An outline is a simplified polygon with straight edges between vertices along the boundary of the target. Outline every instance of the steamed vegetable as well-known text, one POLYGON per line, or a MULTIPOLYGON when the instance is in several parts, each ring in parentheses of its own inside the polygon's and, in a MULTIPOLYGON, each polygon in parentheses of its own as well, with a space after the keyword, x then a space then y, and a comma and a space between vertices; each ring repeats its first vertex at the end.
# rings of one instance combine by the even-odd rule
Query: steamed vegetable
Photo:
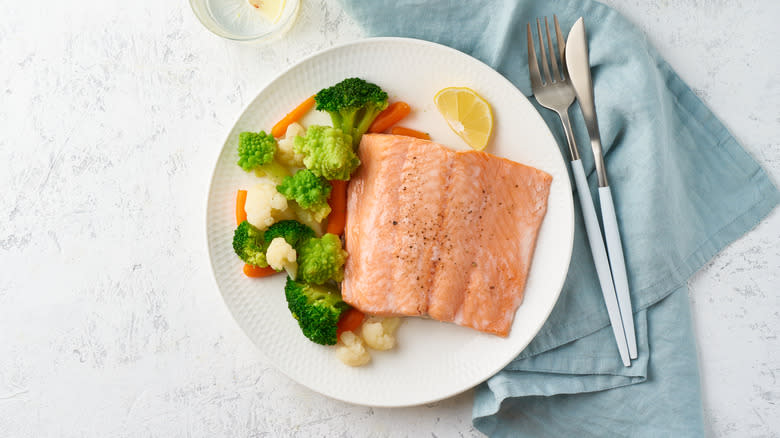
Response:
POLYGON ((245 264, 243 268, 243 272, 247 277, 256 278, 260 278, 269 276, 278 272, 270 267, 262 267, 256 266, 249 264, 245 264))
POLYGON ((248 264, 260 267, 264 267, 268 266, 265 255, 264 240, 264 236, 262 231, 253 226, 247 221, 243 221, 238 226, 234 232, 233 242, 232 244, 235 252, 241 260, 248 264))
POLYGON ((377 116, 375 120, 369 128, 369 132, 374 133, 379 133, 383 132, 404 118, 411 112, 411 108, 407 103, 399 101, 400 102, 395 102, 389 106, 377 116))
POLYGON ((330 183, 326 179, 316 175, 308 169, 301 169, 294 176, 285 178, 280 185, 277 186, 277 190, 289 200, 294 200, 303 208, 311 211, 316 221, 322 221, 331 212, 331 208, 328 203, 328 199, 332 188, 330 183))
POLYGON ((322 284, 330 280, 338 282, 343 281, 343 266, 347 257, 347 252, 342 249, 341 242, 338 236, 331 234, 325 234, 323 237, 310 239, 300 245, 298 249, 298 256, 297 260, 299 266, 297 279, 309 283, 318 284, 322 284))
POLYGON ((334 345, 337 341, 337 325, 343 312, 350 307, 343 301, 339 292, 335 287, 314 285, 295 281, 288 277, 285 287, 285 294, 289 310, 298 322, 303 334, 313 342, 324 345, 334 345))
POLYGON ((339 360, 346 365, 354 367, 365 365, 371 361, 371 355, 367 350, 365 344, 361 338, 351 331, 346 331, 340 335, 340 342, 336 347, 336 355, 339 360))
POLYGON ((343 234, 346 222, 346 201, 347 181, 332 181, 332 189, 329 201, 329 204, 331 208, 331 214, 329 214, 326 232, 337 235, 343 234))
POLYGON ((299 205, 295 202, 291 202, 290 206, 295 215, 296 220, 304 224, 312 229, 317 237, 322 236, 324 232, 323 223, 316 218, 312 211, 305 209, 299 205))
POLYGON ((273 136, 278 138, 283 136, 287 131, 289 126, 302 118, 315 104, 315 99, 313 95, 305 100, 289 113, 272 128, 271 133, 273 136))
POLYGON ((247 222, 263 231, 276 222, 283 220, 294 218, 294 213, 289 208, 287 199, 276 190, 276 185, 269 181, 263 181, 251 187, 247 192, 246 202, 244 207, 247 217, 247 222))
POLYGON ((391 130, 391 134, 400 135, 418 138, 426 140, 430 140, 431 138, 429 134, 427 133, 408 128, 400 126, 394 126, 391 130))
POLYGON ((309 227, 294 220, 285 220, 273 224, 265 233, 265 240, 269 242, 281 236, 290 245, 297 250, 303 243, 314 237, 314 231, 309 227))
POLYGON ((315 95, 316 110, 328 112, 331 117, 334 127, 340 129, 352 138, 352 145, 356 147, 359 143, 361 137, 368 129, 379 113, 387 107, 388 95, 378 86, 358 78, 348 78, 331 87, 323 89, 315 95))
POLYGON ((368 347, 377 350, 385 350, 392 349, 396 343, 395 332, 400 324, 400 318, 396 317, 387 318, 372 316, 364 321, 361 328, 361 335, 363 339, 368 347))
POLYGON ((235 205, 236 213, 236 223, 238 226, 242 222, 246 220, 245 203, 246 203, 247 191, 245 190, 238 190, 236 197, 236 207, 235 205))
POLYGON ((300 168, 304 167, 303 159, 303 155, 294 151, 295 138, 298 136, 303 136, 305 133, 305 129, 299 123, 293 123, 288 126, 284 137, 279 139, 277 145, 277 152, 274 159, 283 165, 294 168, 300 168))
POLYGON ((285 270, 291 278, 295 278, 297 275, 297 271, 298 265, 296 260, 297 256, 296 250, 282 237, 275 237, 270 243, 266 252, 266 258, 270 267, 277 271, 285 270))
POLYGON ((347 331, 356 332, 361 326, 365 317, 365 314, 359 310, 355 308, 350 308, 342 315, 338 323, 337 335, 340 339, 342 333, 347 331))
POLYGON ((246 171, 251 171, 263 165, 272 161, 277 147, 277 143, 273 136, 262 131, 258 133, 250 132, 240 132, 238 150, 239 159, 237 164, 246 171))
POLYGON ((281 163, 275 159, 278 149, 278 145, 277 141, 273 136, 262 131, 257 133, 251 132, 244 132, 240 133, 239 138, 238 153, 239 157, 237 164, 246 171, 254 171, 257 176, 266 176, 279 183, 285 177, 290 175, 290 171, 281 163))
POLYGON ((313 125, 308 128, 304 137, 295 137, 294 151, 303 155, 304 164, 313 174, 329 180, 348 180, 350 176, 360 164, 360 160, 352 149, 350 136, 343 133, 340 129, 325 126, 313 125))

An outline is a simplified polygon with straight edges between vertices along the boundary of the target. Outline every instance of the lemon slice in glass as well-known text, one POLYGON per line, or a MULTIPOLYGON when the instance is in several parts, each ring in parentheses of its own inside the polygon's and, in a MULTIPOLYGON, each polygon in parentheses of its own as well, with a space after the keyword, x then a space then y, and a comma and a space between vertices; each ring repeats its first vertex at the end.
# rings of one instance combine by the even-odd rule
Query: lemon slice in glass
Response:
POLYGON ((266 20, 272 23, 276 23, 281 16, 285 6, 286 0, 249 0, 249 2, 266 20))
POLYGON ((471 147, 476 150, 483 150, 489 142, 492 131, 493 123, 492 111, 489 103, 472 89, 464 87, 449 87, 441 90, 434 96, 434 103, 452 130, 456 133, 471 147))

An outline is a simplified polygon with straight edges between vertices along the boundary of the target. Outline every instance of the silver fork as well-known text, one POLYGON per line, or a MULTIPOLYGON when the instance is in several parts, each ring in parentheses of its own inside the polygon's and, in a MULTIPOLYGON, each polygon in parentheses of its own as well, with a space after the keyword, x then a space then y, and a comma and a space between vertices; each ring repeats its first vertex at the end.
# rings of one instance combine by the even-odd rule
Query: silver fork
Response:
POLYGON ((534 47, 531 23, 527 23, 528 59, 531 83, 534 96, 541 105, 556 112, 561 119, 567 139, 572 160, 579 160, 579 154, 569 118, 568 111, 576 96, 574 89, 569 81, 568 72, 565 60, 565 42, 556 15, 554 19, 561 68, 559 69, 550 35, 547 18, 544 18, 547 41, 552 61, 552 77, 549 67, 539 18, 535 21, 539 38, 539 47, 542 59, 542 67, 544 74, 544 83, 542 79, 534 47))
POLYGON ((571 157, 571 163, 589 242, 597 274, 620 355, 625 366, 630 366, 630 362, 627 339, 619 308, 611 271, 596 211, 571 127, 568 111, 576 96, 570 80, 565 57, 565 41, 556 16, 553 17, 560 61, 556 58, 547 18, 544 19, 547 46, 550 54, 549 63, 540 21, 536 19, 536 24, 541 62, 541 73, 534 46, 533 35, 530 22, 527 26, 528 56, 530 79, 534 96, 541 105, 556 112, 560 118, 566 135, 571 157))

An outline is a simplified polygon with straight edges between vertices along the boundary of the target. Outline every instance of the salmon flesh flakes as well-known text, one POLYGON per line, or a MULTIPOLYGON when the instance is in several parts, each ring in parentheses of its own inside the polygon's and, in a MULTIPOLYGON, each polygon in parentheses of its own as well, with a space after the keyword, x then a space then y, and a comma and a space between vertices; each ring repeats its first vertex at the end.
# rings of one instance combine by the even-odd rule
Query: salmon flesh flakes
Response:
POLYGON ((350 255, 346 263, 342 294, 345 301, 366 313, 387 316, 426 316, 440 321, 451 322, 501 336, 508 336, 517 307, 521 304, 538 233, 545 215, 552 177, 543 171, 483 152, 456 152, 436 143, 411 137, 368 133, 362 137, 358 153, 362 164, 350 182, 347 198, 346 248, 350 255))

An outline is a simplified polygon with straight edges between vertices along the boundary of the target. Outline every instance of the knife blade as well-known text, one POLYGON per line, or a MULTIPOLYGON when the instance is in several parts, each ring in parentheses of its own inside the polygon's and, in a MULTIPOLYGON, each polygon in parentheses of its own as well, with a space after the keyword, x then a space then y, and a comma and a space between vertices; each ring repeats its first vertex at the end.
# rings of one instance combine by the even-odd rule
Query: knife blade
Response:
POLYGON ((632 307, 623 251, 612 193, 608 182, 595 106, 594 91, 589 60, 589 54, 584 20, 581 16, 571 28, 566 41, 566 64, 589 135, 593 152, 598 181, 602 220, 612 274, 628 347, 630 359, 634 359, 638 357, 632 307))
POLYGON ((596 113, 594 95, 589 60, 589 55, 584 20, 581 16, 573 25, 568 35, 566 43, 566 63, 570 76, 571 81, 589 133, 595 161, 599 187, 608 186, 596 113))

